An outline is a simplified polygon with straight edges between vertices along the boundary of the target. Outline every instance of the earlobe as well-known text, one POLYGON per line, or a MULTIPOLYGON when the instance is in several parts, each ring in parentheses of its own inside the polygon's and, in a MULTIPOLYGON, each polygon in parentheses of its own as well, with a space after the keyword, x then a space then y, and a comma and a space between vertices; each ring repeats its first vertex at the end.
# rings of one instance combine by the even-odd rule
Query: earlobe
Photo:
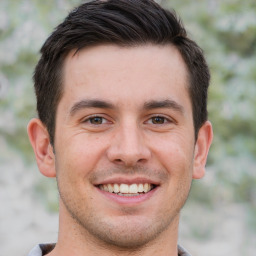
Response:
POLYGON ((39 120, 39 119, 35 118, 29 122, 27 129, 29 139, 34 151, 37 163, 39 169, 42 174, 48 177, 54 177, 56 176, 55 167, 55 157, 52 146, 50 142, 49 135, 47 130, 43 123, 39 120))
POLYGON ((195 147, 194 161, 193 172, 193 179, 199 179, 203 177, 205 173, 205 167, 209 150, 213 137, 213 132, 211 123, 207 120, 200 129, 198 133, 198 136, 197 141, 195 147))

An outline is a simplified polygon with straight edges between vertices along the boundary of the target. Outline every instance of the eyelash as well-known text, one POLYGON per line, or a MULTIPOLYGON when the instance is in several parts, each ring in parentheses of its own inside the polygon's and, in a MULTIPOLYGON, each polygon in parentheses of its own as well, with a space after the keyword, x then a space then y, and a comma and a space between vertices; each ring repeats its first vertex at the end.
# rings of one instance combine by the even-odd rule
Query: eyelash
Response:
POLYGON ((164 125, 169 123, 173 123, 173 121, 171 119, 161 115, 154 115, 156 116, 151 116, 146 122, 146 123, 150 122, 148 121, 151 120, 151 124, 154 125, 164 125), (157 119, 157 118, 161 119, 163 122, 164 123, 160 123, 156 124, 158 123, 153 123, 153 119, 157 119))
POLYGON ((91 125, 96 125, 96 126, 104 124, 109 122, 111 121, 109 121, 105 118, 99 115, 92 115, 94 116, 90 116, 86 118, 86 119, 81 122, 84 123, 89 123, 91 125), (98 124, 93 124, 92 121, 93 119, 97 119, 95 118, 101 119, 102 122, 98 124))
MULTIPOLYGON (((90 123, 88 124, 93 125, 97 126, 102 125, 108 123, 112 123, 109 120, 99 115, 92 115, 94 116, 89 116, 89 117, 82 121, 82 123, 90 123), (101 122, 99 123, 93 123, 93 119, 98 119, 96 118, 100 119, 101 122)), ((173 119, 172 121, 171 119, 161 115, 154 115, 156 116, 152 116, 144 123, 150 123, 152 125, 164 125, 168 123, 173 123, 173 119), (161 123, 154 123, 153 119, 157 119, 157 118, 161 120, 163 122, 161 123)))

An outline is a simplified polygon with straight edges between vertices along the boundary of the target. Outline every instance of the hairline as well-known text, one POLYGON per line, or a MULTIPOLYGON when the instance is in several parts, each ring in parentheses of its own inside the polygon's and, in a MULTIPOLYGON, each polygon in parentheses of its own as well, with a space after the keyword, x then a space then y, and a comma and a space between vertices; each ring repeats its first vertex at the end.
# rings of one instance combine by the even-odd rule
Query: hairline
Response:
MULTIPOLYGON (((117 46, 121 48, 133 48, 145 46, 165 46, 169 45, 175 47, 175 48, 179 53, 185 65, 184 64, 186 71, 186 78, 187 82, 185 90, 186 89, 187 90, 191 106, 192 112, 193 125, 195 137, 195 141, 196 141, 198 132, 195 128, 194 115, 193 103, 192 96, 190 90, 190 89, 192 85, 192 76, 189 69, 188 65, 185 60, 178 46, 173 43, 174 42, 168 41, 158 43, 149 41, 144 42, 123 43, 105 42, 100 42, 88 45, 84 45, 83 47, 70 49, 65 52, 60 56, 59 61, 60 66, 58 71, 59 75, 58 83, 60 88, 60 93, 58 98, 56 102, 56 106, 54 111, 54 115, 52 135, 53 137, 51 142, 53 147, 54 145, 56 125, 57 112, 59 104, 63 96, 64 92, 64 67, 68 57, 70 54, 73 57, 79 54, 79 52, 85 49, 93 48, 99 46, 104 46, 108 45, 117 46)), ((199 127, 198 131, 201 128, 199 127)))

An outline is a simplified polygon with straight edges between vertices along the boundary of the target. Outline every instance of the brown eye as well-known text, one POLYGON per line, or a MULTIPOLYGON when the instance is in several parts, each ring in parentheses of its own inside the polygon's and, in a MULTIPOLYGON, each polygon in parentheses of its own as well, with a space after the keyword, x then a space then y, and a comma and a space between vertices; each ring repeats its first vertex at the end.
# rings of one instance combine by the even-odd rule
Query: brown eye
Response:
POLYGON ((155 116, 157 117, 152 117, 152 123, 155 124, 164 124, 166 120, 165 118, 160 116, 155 116))
POLYGON ((99 125, 103 123, 103 118, 101 117, 93 117, 89 119, 89 121, 90 123, 95 125, 99 125))

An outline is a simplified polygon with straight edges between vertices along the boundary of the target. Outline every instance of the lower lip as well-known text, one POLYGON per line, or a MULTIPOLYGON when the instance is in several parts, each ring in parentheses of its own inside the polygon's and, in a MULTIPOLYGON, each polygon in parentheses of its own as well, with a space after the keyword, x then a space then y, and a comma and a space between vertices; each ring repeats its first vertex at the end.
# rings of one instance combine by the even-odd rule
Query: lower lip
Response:
POLYGON ((158 189, 158 187, 156 187, 150 191, 144 194, 136 195, 138 196, 121 196, 114 193, 107 192, 102 190, 97 187, 98 191, 106 197, 111 200, 116 202, 117 203, 125 205, 131 205, 138 204, 150 199, 156 192, 158 189))

